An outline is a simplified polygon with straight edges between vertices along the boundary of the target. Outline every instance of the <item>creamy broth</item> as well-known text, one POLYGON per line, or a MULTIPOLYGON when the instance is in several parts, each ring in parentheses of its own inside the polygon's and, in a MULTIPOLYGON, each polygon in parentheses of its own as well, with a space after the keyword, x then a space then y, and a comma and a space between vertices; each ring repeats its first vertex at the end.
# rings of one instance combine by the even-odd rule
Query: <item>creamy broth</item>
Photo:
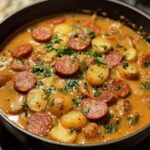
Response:
POLYGON ((94 17, 89 15, 81 14, 65 14, 43 19, 24 27, 7 41, 1 52, 0 57, 0 109, 7 114, 8 118, 24 129, 34 134, 51 140, 68 143, 74 143, 81 144, 105 142, 120 138, 135 132, 150 123, 150 45, 139 35, 135 31, 120 23, 107 18, 103 18, 98 16, 94 17))

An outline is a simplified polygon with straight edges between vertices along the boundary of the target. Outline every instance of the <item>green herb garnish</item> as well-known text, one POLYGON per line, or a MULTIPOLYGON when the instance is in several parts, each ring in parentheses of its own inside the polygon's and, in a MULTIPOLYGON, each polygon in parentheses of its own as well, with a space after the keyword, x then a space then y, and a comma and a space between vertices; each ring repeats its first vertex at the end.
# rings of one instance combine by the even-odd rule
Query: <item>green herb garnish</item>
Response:
POLYGON ((149 90, 150 88, 150 82, 149 82, 145 81, 147 82, 142 82, 140 86, 142 90, 143 89, 149 90))
POLYGON ((55 89, 55 87, 51 86, 45 89, 42 90, 49 96, 51 95, 51 94, 55 89))
POLYGON ((118 131, 118 127, 115 123, 115 125, 111 124, 108 124, 104 126, 104 132, 108 134, 109 133, 117 132, 118 131))
POLYGON ((32 69, 32 72, 38 74, 36 75, 41 75, 45 77, 50 77, 52 74, 51 68, 47 67, 44 67, 39 65, 35 65, 32 69))
POLYGON ((57 35, 55 35, 52 40, 46 43, 46 48, 48 53, 49 52, 55 50, 56 50, 53 46, 56 44, 60 43, 60 42, 64 40, 60 39, 57 35))
POLYGON ((72 99, 72 101, 75 107, 78 107, 79 105, 79 101, 78 103, 77 99, 72 99))
POLYGON ((65 55, 71 55, 75 54, 75 50, 74 52, 71 48, 67 47, 65 47, 63 48, 57 52, 57 56, 60 57, 64 56, 65 55))
POLYGON ((127 64, 129 63, 123 63, 122 65, 125 70, 129 65, 127 64))
POLYGON ((87 114, 89 111, 89 107, 85 106, 83 106, 82 110, 84 114, 87 114))

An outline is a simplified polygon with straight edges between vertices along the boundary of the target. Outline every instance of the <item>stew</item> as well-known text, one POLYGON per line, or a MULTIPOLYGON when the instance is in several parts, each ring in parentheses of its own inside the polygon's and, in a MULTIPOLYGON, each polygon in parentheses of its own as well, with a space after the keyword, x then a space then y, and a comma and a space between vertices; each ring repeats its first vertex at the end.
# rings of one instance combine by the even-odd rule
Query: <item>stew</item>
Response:
POLYGON ((123 137, 136 131, 150 123, 150 45, 146 40, 133 30, 119 22, 110 19, 92 15, 71 13, 48 17, 34 22, 24 27, 6 41, 4 45, 1 49, 0 58, 0 109, 7 114, 8 118, 22 128, 36 135, 41 136, 47 139, 61 142, 82 144, 91 143, 97 143, 109 141, 123 137))

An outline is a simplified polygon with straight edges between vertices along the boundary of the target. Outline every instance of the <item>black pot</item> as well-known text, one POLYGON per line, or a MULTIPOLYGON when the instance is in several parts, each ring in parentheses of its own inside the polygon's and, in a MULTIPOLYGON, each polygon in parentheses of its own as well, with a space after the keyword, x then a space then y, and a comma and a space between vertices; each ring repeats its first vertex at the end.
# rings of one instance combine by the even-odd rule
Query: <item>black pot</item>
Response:
MULTIPOLYGON (((116 20, 120 20, 120 16, 124 16, 140 27, 141 26, 143 27, 145 32, 150 32, 150 19, 147 15, 140 11, 126 4, 113 0, 50 0, 35 4, 24 9, 16 13, 9 17, 0 24, 0 44, 2 44, 14 31, 33 20, 45 16, 52 14, 60 13, 65 12, 88 12, 84 10, 98 11, 100 15, 103 11, 107 12, 107 16, 111 18, 116 20)), ((130 135, 113 141, 103 143, 86 145, 70 144, 66 144, 47 140, 37 136, 33 135, 22 129, 10 121, 3 112, 0 111, 0 117, 1 121, 10 133, 11 133, 19 140, 25 144, 31 147, 35 150, 62 149, 86 149, 90 148, 95 149, 122 149, 132 147, 136 145, 142 141, 150 135, 150 124, 130 135)), ((127 25, 131 25, 127 20, 127 25)))

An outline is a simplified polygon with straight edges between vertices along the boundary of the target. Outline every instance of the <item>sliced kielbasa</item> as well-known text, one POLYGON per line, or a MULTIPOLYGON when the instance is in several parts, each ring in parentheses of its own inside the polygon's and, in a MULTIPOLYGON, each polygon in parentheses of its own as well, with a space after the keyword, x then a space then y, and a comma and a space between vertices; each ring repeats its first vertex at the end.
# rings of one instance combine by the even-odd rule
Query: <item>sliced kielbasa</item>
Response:
POLYGON ((18 73, 17 73, 14 79, 14 86, 16 90, 22 93, 26 93, 27 92, 35 86, 36 82, 36 76, 32 73, 28 71, 23 71, 18 73))
POLYGON ((70 37, 69 40, 69 45, 72 49, 77 51, 81 51, 85 50, 89 47, 91 39, 90 40, 90 36, 89 36, 83 32, 78 32, 80 33, 75 33, 75 35, 70 37))
POLYGON ((22 45, 21 45, 17 47, 17 48, 12 51, 12 57, 15 58, 25 58, 29 56, 33 50, 33 48, 31 44, 27 43, 22 45))
POLYGON ((52 35, 51 31, 49 29, 45 27, 38 27, 34 29, 33 28, 32 34, 33 38, 38 41, 41 42, 46 42, 50 40, 52 35))
POLYGON ((126 81, 118 79, 111 79, 113 80, 109 83, 108 87, 109 85, 109 90, 117 97, 124 97, 130 94, 131 90, 129 85, 126 81))
POLYGON ((77 72, 79 68, 79 64, 77 60, 78 59, 73 58, 70 56, 64 56, 60 58, 56 61, 55 66, 56 73, 61 76, 68 77, 69 77, 73 75, 77 72))
POLYGON ((150 66, 150 54, 147 54, 139 56, 138 61, 138 62, 141 66, 146 67, 150 66))
POLYGON ((94 98, 89 98, 85 99, 81 105, 81 109, 84 115, 90 120, 97 120, 102 118, 106 115, 108 111, 108 107, 106 103, 101 101, 97 98, 96 98, 92 97, 94 98))
POLYGON ((116 101, 116 98, 114 94, 112 93, 114 92, 106 91, 102 93, 99 97, 99 99, 105 102, 106 103, 112 103, 116 101))
POLYGON ((9 75, 3 74, 1 75, 0 76, 0 87, 4 86, 11 78, 11 76, 9 75))
POLYGON ((65 20, 65 17, 59 17, 52 19, 50 22, 55 25, 65 22, 66 18, 65 20))
POLYGON ((32 115, 31 116, 29 119, 27 126, 27 130, 32 133, 40 136, 46 136, 49 132, 49 131, 52 127, 52 119, 50 115, 46 113, 36 113, 32 115))
POLYGON ((122 54, 118 51, 116 50, 114 51, 110 54, 107 54, 104 59, 104 60, 107 64, 109 68, 115 67, 115 66, 119 65, 123 58, 122 54))

